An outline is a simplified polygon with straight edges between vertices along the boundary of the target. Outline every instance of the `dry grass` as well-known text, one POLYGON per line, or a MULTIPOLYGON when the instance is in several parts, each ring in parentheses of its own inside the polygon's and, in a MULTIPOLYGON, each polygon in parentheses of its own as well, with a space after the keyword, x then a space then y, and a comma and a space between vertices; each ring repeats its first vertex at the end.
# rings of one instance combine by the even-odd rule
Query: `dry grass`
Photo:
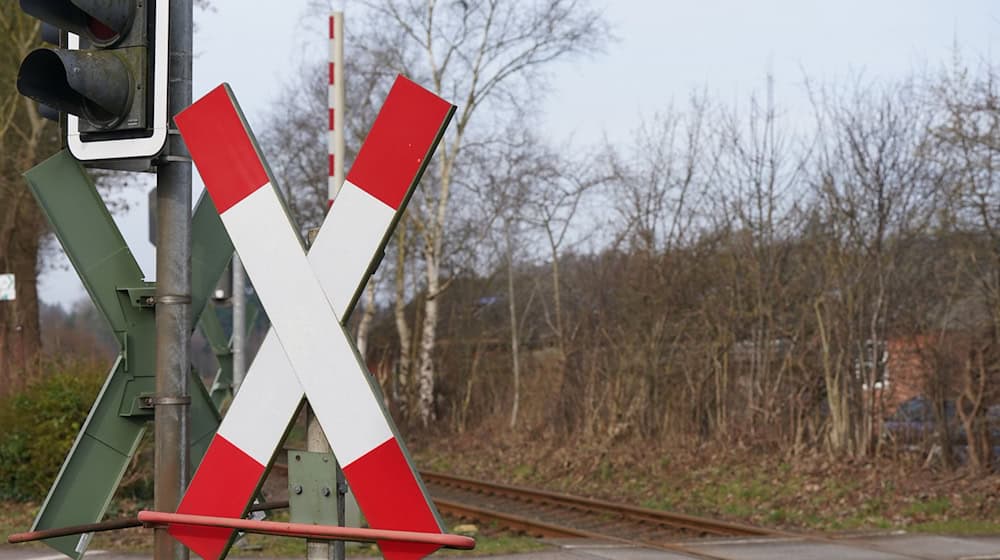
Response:
POLYGON ((734 447, 637 442, 619 443, 611 448, 533 436, 529 441, 512 436, 477 435, 425 443, 415 457, 422 467, 451 473, 626 502, 645 506, 786 529, 837 530, 899 529, 953 533, 1000 533, 1000 475, 972 479, 961 472, 948 472, 923 467, 917 458, 880 459, 852 462, 835 461, 820 453, 791 458, 777 453, 734 447))

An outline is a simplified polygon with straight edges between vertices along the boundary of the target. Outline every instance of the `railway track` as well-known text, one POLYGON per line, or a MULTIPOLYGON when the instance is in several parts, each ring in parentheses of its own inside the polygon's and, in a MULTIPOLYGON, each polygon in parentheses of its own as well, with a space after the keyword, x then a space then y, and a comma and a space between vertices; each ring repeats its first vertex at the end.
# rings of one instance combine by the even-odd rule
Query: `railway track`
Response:
MULTIPOLYGON (((883 554, 890 552, 875 544, 834 538, 828 536, 771 529, 587 498, 534 489, 499 484, 422 470, 421 475, 439 511, 453 516, 495 523, 533 536, 589 538, 669 551, 707 560, 729 560, 729 556, 719 556, 700 549, 693 541, 704 536, 763 537, 825 544, 867 550, 883 554)), ((924 556, 891 552, 893 556, 918 560, 930 560, 924 556)))
MULTIPOLYGON (((663 550, 705 560, 728 560, 732 557, 719 556, 700 549, 694 541, 703 537, 765 537, 844 546, 881 553, 889 552, 878 545, 820 535, 771 529, 736 523, 523 487, 500 484, 430 471, 421 471, 420 475, 439 511, 453 517, 489 523, 537 537, 560 538, 583 538, 663 550)), ((931 560, 921 555, 892 553, 898 557, 919 560, 931 560)), ((285 465, 275 463, 274 468, 285 469, 285 465)))
MULTIPOLYGON (((685 554, 692 557, 713 560, 722 558, 680 545, 677 541, 694 539, 705 536, 784 536, 784 534, 762 528, 581 497, 515 486, 504 485, 429 471, 421 471, 421 476, 436 506, 441 513, 458 518, 475 520, 481 523, 491 523, 536 537, 565 538, 587 538, 656 548, 685 554)), ((286 466, 277 462, 273 467, 283 471, 286 466)))
POLYGON ((773 532, 766 529, 740 524, 540 490, 493 483, 434 472, 422 471, 421 475, 439 509, 443 512, 462 517, 493 520, 535 536, 554 537, 615 537, 652 542, 660 542, 711 535, 720 536, 773 536, 773 532))
POLYGON ((774 531, 746 525, 546 491, 494 483, 422 470, 421 476, 440 512, 457 517, 492 523, 537 537, 572 538, 586 538, 665 550, 707 560, 725 560, 721 557, 704 552, 677 542, 707 536, 785 536, 774 531))

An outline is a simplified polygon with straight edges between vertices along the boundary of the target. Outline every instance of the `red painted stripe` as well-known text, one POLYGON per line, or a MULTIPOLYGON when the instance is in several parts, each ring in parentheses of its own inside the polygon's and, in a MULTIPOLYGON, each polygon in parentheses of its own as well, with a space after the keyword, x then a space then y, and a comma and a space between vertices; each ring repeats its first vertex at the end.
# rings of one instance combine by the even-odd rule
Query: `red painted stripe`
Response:
POLYGON ((404 77, 399 76, 393 86, 351 168, 348 178, 351 182, 394 209, 398 209, 419 169, 434 143, 452 108, 451 104, 404 77), (384 165, 386 161, 399 162, 392 165, 384 165))
POLYGON ((331 153, 328 157, 329 165, 329 176, 332 177, 335 175, 335 155, 331 153))
POLYGON ((221 84, 175 117, 175 121, 218 212, 222 213, 268 182, 268 178, 247 126, 227 84, 221 84))
MULTIPOLYGON (((253 495, 266 468, 220 435, 216 433, 178 508, 177 513, 217 516, 235 518, 241 517, 248 505, 248 498, 253 495)), ((183 525, 169 525, 169 533, 204 559, 213 560, 221 557, 232 534, 232 530, 226 528, 183 525)))
POLYGON ((336 130, 335 123, 335 109, 331 108, 329 110, 329 130, 336 130))
POLYGON ((330 16, 329 21, 329 36, 330 40, 335 38, 335 18, 334 16, 330 16))
POLYGON ((329 75, 328 82, 332 86, 335 82, 335 62, 330 62, 328 66, 329 75))
MULTIPOLYGON (((371 528, 438 533, 442 531, 422 489, 415 477, 413 469, 395 438, 391 438, 368 453, 344 467, 344 473, 371 528)), ((416 560, 438 549, 437 545, 380 541, 379 545, 384 557, 389 560, 416 560)))

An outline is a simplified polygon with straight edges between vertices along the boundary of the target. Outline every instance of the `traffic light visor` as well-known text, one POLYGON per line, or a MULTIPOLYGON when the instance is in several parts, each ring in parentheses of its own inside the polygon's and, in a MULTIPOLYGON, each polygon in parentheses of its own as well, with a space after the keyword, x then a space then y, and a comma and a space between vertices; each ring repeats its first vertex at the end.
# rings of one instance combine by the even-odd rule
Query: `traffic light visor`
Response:
POLYGON ((21 9, 26 13, 57 27, 86 38, 95 46, 104 47, 114 44, 129 31, 135 17, 137 0, 20 0, 21 9))
POLYGON ((69 51, 58 49, 39 48, 29 53, 20 66, 17 79, 17 88, 21 94, 63 112, 74 114, 100 127, 113 127, 127 115, 130 106, 133 87, 129 71, 125 64, 113 52, 69 51))

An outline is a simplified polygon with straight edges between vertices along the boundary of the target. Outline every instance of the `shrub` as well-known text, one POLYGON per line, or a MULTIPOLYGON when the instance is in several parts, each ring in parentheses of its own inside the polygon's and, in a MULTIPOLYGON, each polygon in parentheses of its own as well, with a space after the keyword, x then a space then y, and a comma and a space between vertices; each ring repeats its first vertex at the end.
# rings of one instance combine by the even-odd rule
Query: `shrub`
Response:
POLYGON ((0 402, 0 499, 27 500, 40 500, 45 497, 58 472, 64 457, 71 447, 99 391, 106 372, 98 364, 76 360, 59 360, 42 369, 48 373, 18 393, 0 402))

